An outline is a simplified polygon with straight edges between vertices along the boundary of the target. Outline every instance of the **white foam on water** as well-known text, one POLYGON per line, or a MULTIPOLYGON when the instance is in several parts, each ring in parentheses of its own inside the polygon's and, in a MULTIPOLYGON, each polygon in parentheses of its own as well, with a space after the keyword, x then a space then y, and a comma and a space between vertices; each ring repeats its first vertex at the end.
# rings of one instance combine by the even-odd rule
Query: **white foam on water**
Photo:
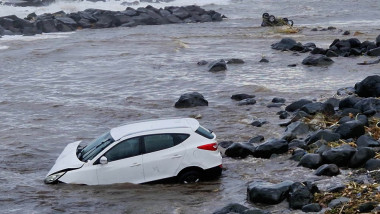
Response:
POLYGON ((5 50, 9 48, 9 46, 0 46, 0 50, 5 50))
MULTIPOLYGON (((12 35, 6 35, 1 38, 0 37, 0 42, 15 41, 15 40, 20 41, 28 41, 26 42, 32 41, 48 39, 65 38, 69 37, 69 35, 74 33, 76 32, 60 32, 58 33, 49 33, 37 34, 33 36, 12 35)), ((0 46, 0 49, 7 49, 10 47, 6 46, 0 46)))
MULTIPOLYGON (((136 0, 107 0, 104 2, 100 1, 98 2, 84 1, 80 1, 56 0, 56 2, 47 6, 41 7, 16 7, 4 5, 0 5, 0 16, 15 15, 21 18, 25 17, 29 14, 34 12, 38 15, 45 13, 53 13, 59 11, 64 11, 67 13, 82 11, 89 8, 108 10, 117 11, 121 11, 126 9, 127 5, 122 5, 123 2, 133 2, 136 0)), ((176 0, 172 2, 150 3, 143 2, 136 5, 130 5, 129 7, 135 8, 142 7, 146 7, 147 5, 151 5, 157 8, 168 6, 177 6, 194 5, 203 6, 212 4, 219 5, 225 5, 229 4, 231 0, 176 0)))

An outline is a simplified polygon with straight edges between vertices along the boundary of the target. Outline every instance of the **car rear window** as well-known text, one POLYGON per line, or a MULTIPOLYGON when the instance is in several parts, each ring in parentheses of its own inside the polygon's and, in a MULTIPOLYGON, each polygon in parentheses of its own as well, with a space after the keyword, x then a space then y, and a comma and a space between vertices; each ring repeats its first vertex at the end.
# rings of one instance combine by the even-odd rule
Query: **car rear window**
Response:
POLYGON ((204 137, 209 139, 213 139, 214 138, 214 134, 212 133, 213 132, 201 126, 199 126, 199 127, 195 132, 204 137))

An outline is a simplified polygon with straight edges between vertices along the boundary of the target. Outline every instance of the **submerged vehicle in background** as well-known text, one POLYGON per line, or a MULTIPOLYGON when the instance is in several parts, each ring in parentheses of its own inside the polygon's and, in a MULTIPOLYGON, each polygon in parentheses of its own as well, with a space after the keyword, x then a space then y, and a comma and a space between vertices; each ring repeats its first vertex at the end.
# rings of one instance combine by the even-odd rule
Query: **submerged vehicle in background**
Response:
POLYGON ((283 25, 293 26, 293 21, 288 19, 289 18, 277 18, 273 15, 271 15, 268 13, 264 13, 262 16, 262 22, 261 26, 263 27, 270 26, 285 26, 283 25))
POLYGON ((182 183, 194 183, 203 179, 221 176, 222 166, 222 157, 217 147, 216 136, 213 132, 201 126, 196 119, 187 118, 179 119, 162 119, 136 122, 113 128, 93 141, 83 148, 79 147, 80 141, 68 144, 56 161, 44 180, 46 184, 66 183, 96 185, 120 183, 132 183, 136 184, 157 181, 170 178, 182 183))

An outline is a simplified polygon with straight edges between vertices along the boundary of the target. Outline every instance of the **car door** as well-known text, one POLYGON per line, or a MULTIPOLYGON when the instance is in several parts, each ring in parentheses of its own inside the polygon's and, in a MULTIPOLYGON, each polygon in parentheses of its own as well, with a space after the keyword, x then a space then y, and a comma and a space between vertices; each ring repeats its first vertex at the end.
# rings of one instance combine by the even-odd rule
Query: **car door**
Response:
POLYGON ((143 165, 146 182, 172 177, 177 175, 177 171, 185 155, 185 147, 181 143, 190 135, 186 134, 158 134, 154 135, 143 136, 144 154, 142 155, 143 159, 143 165))
POLYGON ((144 176, 142 164, 142 158, 140 144, 141 138, 138 137, 129 139, 123 141, 114 146, 103 155, 107 158, 107 164, 100 164, 100 159, 94 164, 97 164, 97 175, 99 184, 127 183, 142 183, 145 181, 144 176))

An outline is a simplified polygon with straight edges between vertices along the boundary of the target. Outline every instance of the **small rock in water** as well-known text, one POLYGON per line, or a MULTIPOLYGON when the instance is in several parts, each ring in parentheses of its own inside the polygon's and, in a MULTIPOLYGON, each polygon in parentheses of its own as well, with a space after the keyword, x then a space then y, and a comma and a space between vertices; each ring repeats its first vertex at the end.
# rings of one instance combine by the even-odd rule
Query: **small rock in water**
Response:
POLYGON ((337 165, 333 164, 325 164, 321 166, 316 170, 315 175, 319 176, 323 175, 328 176, 335 176, 339 174, 340 172, 340 171, 337 165))
POLYGON ((197 92, 193 92, 191 93, 187 93, 183 94, 175 104, 175 107, 178 108, 187 108, 199 106, 208 106, 208 102, 204 97, 203 95, 197 92))
POLYGON ((221 60, 215 61, 210 63, 209 67, 209 71, 212 72, 216 72, 223 71, 227 70, 227 64, 222 58, 221 60))
POLYGON ((287 101, 285 100, 287 99, 283 98, 276 97, 272 99, 272 102, 275 103, 284 103, 287 101))
POLYGON ((350 35, 350 31, 343 31, 345 32, 341 35, 350 35))
POLYGON ((298 65, 296 64, 289 64, 288 67, 296 67, 298 65))
POLYGON ((200 60, 202 61, 197 62, 197 65, 207 65, 208 63, 208 62, 204 60, 200 60))
POLYGON ((235 94, 231 96, 231 99, 238 101, 239 101, 250 98, 254 98, 255 96, 256 95, 242 94, 235 94))
POLYGON ((308 204, 302 207, 302 211, 305 212, 317 212, 321 211, 322 207, 317 203, 311 203, 313 204, 308 204))
POLYGON ((269 60, 265 58, 263 58, 258 62, 263 63, 269 63, 269 60))
POLYGON ((228 59, 224 60, 227 61, 227 64, 244 64, 245 63, 244 60, 236 58, 230 58, 232 59, 228 59))
POLYGON ((247 189, 248 200, 254 203, 275 204, 277 204, 284 200, 286 197, 290 187, 294 182, 292 181, 285 181, 277 184, 273 184, 268 182, 262 181, 255 181, 251 183, 250 183, 247 189))
POLYGON ((244 99, 238 102, 239 107, 240 106, 245 105, 254 105, 256 102, 257 101, 253 98, 246 98, 248 99, 244 99))
POLYGON ((326 66, 331 65, 334 61, 328 57, 320 54, 314 54, 316 55, 311 55, 305 58, 302 62, 302 64, 312 66, 326 66))
POLYGON ((256 127, 260 127, 268 122, 264 120, 256 120, 258 121, 253 121, 251 124, 251 125, 256 127))

